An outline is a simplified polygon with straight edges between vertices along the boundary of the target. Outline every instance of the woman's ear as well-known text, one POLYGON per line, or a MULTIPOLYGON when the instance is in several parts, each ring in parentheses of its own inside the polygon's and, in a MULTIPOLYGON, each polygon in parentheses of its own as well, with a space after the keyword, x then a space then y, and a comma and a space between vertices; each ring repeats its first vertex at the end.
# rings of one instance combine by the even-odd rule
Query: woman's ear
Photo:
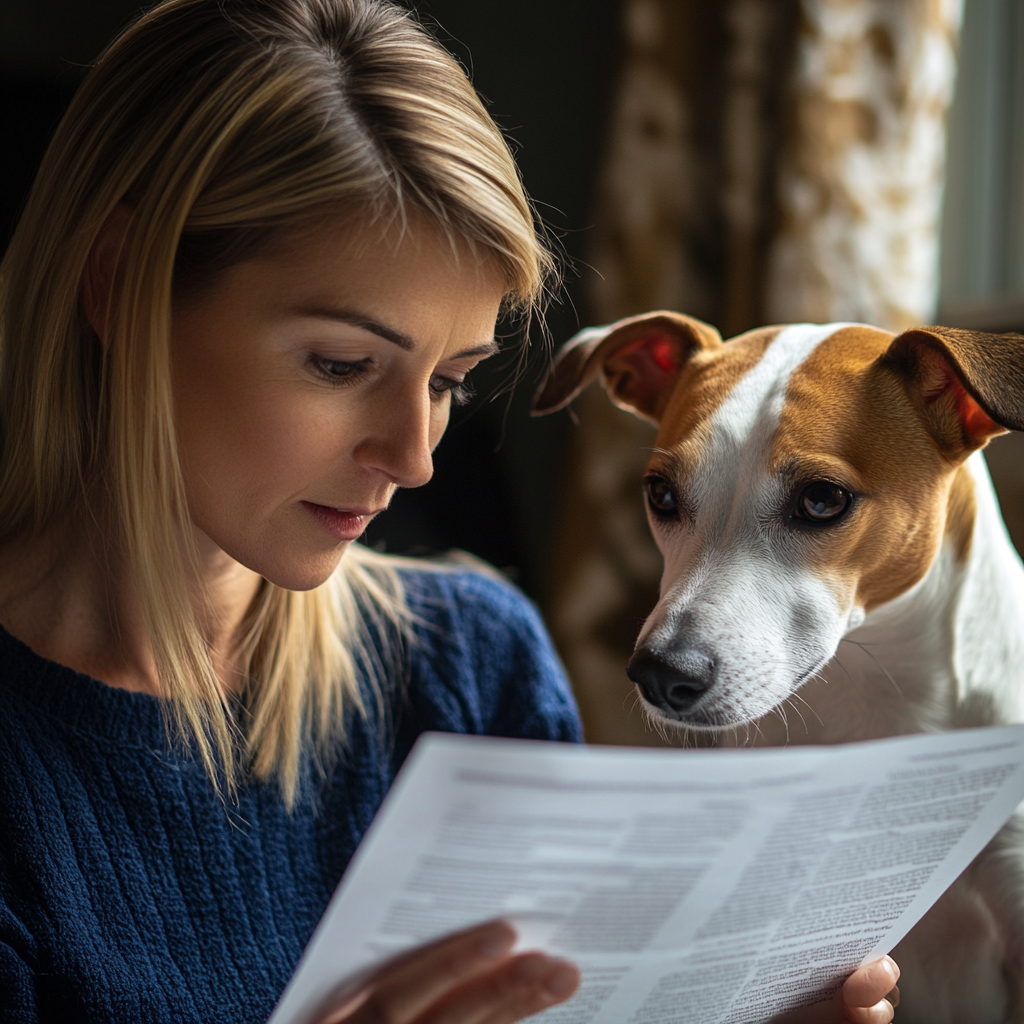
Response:
POLYGON ((545 415, 563 408, 595 377, 600 376, 613 402, 643 418, 658 422, 681 369, 695 352, 715 348, 723 343, 716 329, 694 318, 672 311, 658 311, 624 319, 603 327, 585 329, 564 344, 533 403, 532 416, 545 415))
POLYGON ((82 282, 82 299, 84 312, 88 322, 102 343, 106 344, 107 329, 117 296, 121 259, 128 240, 133 211, 127 204, 120 202, 107 218, 99 232, 87 259, 82 282))

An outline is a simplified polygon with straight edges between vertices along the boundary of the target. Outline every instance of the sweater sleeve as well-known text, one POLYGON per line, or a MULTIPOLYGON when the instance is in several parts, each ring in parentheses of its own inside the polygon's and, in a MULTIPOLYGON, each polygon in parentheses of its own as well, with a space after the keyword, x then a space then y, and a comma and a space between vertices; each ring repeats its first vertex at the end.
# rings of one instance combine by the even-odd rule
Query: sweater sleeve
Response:
POLYGON ((413 648, 410 700, 415 733, 432 730, 575 742, 583 739, 578 713, 565 673, 536 609, 518 590, 501 580, 476 572, 413 573, 407 582, 412 610, 423 621, 413 648))

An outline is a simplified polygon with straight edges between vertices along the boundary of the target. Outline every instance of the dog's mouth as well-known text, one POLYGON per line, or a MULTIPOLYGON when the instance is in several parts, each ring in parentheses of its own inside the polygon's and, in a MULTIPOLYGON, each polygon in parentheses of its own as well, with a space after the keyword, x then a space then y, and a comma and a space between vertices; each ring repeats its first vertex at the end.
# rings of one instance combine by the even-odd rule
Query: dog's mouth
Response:
POLYGON ((649 718, 701 731, 715 732, 740 723, 714 704, 713 699, 706 701, 697 696, 685 706, 671 706, 670 700, 661 694, 655 695, 644 682, 634 679, 634 685, 644 711, 649 718))
POLYGON ((765 717, 781 710, 798 692, 803 685, 815 677, 830 660, 824 656, 818 663, 800 674, 779 698, 770 703, 757 700, 757 696, 763 696, 767 684, 760 688, 754 688, 746 700, 733 694, 734 685, 719 680, 696 691, 689 683, 685 691, 675 694, 662 688, 653 694, 645 681, 631 676, 645 712, 650 718, 699 732, 716 733, 752 724, 765 717))
POLYGON ((717 712, 704 712, 697 710, 682 713, 667 711, 652 704, 645 699, 644 704, 645 711, 651 718, 696 731, 710 733, 717 733, 735 727, 753 719, 735 719, 717 712))

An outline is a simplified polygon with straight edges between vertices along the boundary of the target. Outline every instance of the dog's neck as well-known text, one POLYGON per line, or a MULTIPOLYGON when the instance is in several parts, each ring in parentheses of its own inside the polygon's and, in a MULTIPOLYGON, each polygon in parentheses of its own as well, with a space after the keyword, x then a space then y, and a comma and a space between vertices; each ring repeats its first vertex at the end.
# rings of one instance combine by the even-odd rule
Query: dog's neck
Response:
POLYGON ((961 727, 1009 721, 1024 721, 1024 569, 1005 528, 986 466, 979 453, 970 460, 977 502, 977 514, 970 556, 959 591, 955 617, 954 673, 958 683, 958 710, 954 726, 961 727))
POLYGON ((924 578, 903 595, 871 611, 862 624, 842 638, 836 655, 817 679, 805 684, 796 700, 758 722, 755 743, 826 743, 898 734, 1024 720, 1024 569, 1006 533, 983 457, 979 453, 967 460, 977 505, 967 560, 957 560, 952 539, 947 538, 924 578))

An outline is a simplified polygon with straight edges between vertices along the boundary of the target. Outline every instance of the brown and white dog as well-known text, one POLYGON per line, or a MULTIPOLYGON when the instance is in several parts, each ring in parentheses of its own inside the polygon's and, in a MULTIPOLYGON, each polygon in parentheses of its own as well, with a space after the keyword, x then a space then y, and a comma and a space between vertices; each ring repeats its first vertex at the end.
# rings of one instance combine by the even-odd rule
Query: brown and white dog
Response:
MULTIPOLYGON (((996 434, 1024 429, 1024 335, 988 335, 934 326, 898 335, 862 324, 792 325, 754 330, 724 343, 713 327, 678 313, 658 312, 583 331, 565 345, 535 401, 535 415, 562 408, 599 374, 614 403, 656 423, 660 431, 643 480, 650 526, 665 560, 660 599, 641 630, 628 670, 650 714, 690 729, 719 731, 724 743, 827 743, 1024 720, 1024 569, 1006 534, 980 449, 996 434)), ((902 1024, 999 1024, 1024 1020, 1024 826, 1013 821, 895 952, 903 970, 902 1024)))

